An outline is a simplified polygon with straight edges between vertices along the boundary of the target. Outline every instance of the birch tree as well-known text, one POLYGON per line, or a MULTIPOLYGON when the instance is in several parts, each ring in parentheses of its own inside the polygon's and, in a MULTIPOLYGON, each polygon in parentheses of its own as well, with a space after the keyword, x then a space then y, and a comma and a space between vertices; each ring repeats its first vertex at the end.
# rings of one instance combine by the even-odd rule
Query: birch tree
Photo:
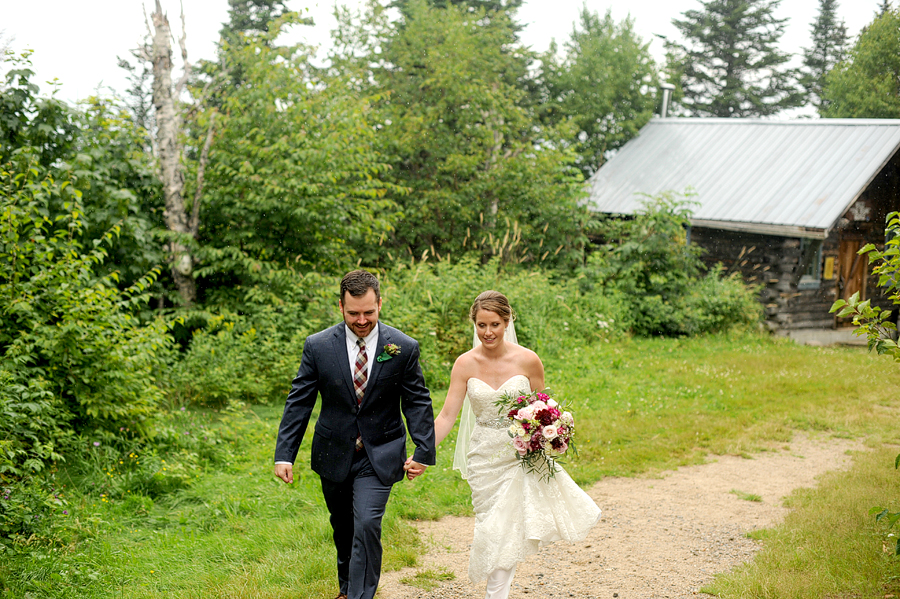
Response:
POLYGON ((163 12, 160 2, 156 0, 155 9, 151 16, 154 29, 150 46, 146 50, 147 57, 152 64, 153 74, 152 93, 156 127, 155 138, 164 197, 164 220, 171 237, 167 247, 172 267, 172 275, 183 306, 190 306, 196 300, 196 284, 194 280, 194 257, 191 251, 192 241, 197 237, 199 228, 199 213, 205 165, 213 138, 214 117, 210 118, 209 129, 201 155, 197 174, 198 181, 190 212, 184 198, 184 174, 181 139, 183 131, 183 123, 179 110, 179 99, 182 95, 191 70, 187 55, 185 22, 182 11, 182 35, 179 42, 183 64, 183 73, 177 83, 173 85, 172 34, 167 15, 163 12))

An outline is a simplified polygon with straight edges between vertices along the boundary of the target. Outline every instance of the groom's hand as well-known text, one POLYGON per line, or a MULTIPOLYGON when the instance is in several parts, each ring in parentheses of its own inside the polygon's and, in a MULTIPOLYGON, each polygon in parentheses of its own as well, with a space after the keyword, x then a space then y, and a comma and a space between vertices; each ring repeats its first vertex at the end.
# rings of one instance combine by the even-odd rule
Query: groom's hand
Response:
POLYGON ((410 457, 406 461, 404 467, 405 472, 406 470, 406 475, 409 480, 412 480, 416 477, 424 473, 424 472, 427 467, 428 466, 417 462, 410 457))
POLYGON ((286 483, 293 483, 293 478, 292 465, 290 464, 278 463, 280 464, 275 464, 275 475, 286 483))

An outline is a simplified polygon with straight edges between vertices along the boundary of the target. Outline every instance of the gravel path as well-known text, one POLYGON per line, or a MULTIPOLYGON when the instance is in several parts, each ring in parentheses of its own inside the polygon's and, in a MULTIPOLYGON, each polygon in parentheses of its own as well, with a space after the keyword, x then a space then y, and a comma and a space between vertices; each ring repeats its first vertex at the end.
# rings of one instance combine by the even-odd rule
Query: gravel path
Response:
MULTIPOLYGON (((819 474, 850 465, 848 451, 863 448, 859 442, 837 439, 814 440, 798 435, 788 449, 758 454, 749 459, 733 456, 719 456, 709 463, 666 472, 660 478, 607 478, 594 485, 588 492, 604 512, 601 520, 584 542, 577 544, 555 543, 519 565, 510 598, 604 598, 639 599, 709 597, 698 590, 715 576, 751 559, 759 545, 745 536, 748 531, 773 526, 786 514, 780 500, 796 488, 814 486, 819 474), (739 498, 733 491, 761 496, 759 502, 739 498)), ((448 517, 436 522, 418 522, 418 527, 427 548, 419 567, 384 574, 377 599, 483 599, 484 585, 474 585, 467 579, 468 551, 472 538, 473 518, 448 517), (400 582, 420 570, 449 570, 456 577, 427 592, 400 582)))

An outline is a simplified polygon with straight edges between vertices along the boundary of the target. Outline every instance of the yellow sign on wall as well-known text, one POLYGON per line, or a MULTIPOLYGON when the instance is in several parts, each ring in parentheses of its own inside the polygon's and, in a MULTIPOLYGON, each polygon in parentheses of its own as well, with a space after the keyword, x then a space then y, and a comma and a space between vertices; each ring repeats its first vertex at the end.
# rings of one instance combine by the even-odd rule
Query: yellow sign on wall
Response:
POLYGON ((834 269, 835 257, 825 257, 824 265, 823 280, 832 280, 834 277, 834 269))

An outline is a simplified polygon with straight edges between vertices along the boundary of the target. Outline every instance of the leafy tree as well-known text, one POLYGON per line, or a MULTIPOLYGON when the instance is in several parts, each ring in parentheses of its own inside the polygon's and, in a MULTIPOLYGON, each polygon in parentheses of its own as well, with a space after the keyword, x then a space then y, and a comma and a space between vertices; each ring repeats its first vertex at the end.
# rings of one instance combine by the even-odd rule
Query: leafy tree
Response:
POLYGON ((819 13, 811 28, 812 46, 803 50, 803 61, 806 71, 802 76, 800 81, 807 93, 811 103, 822 111, 824 107, 822 92, 826 76, 834 67, 838 63, 844 60, 847 51, 848 39, 847 29, 843 21, 838 19, 837 13, 838 5, 837 0, 819 0, 819 13))
POLYGON ((505 12, 497 12, 486 22, 484 10, 453 6, 439 9, 417 0, 409 4, 409 16, 397 22, 387 22, 378 6, 371 6, 362 27, 345 26, 338 36, 340 53, 336 62, 349 71, 358 55, 356 79, 361 88, 382 98, 378 105, 379 146, 392 162, 391 181, 411 191, 402 195, 391 194, 403 212, 395 224, 396 232, 384 243, 389 251, 421 255, 425 251, 456 257, 473 250, 486 260, 501 253, 508 262, 547 260, 570 263, 580 258, 584 212, 576 203, 582 191, 572 152, 562 148, 565 135, 540 124, 528 101, 528 94, 508 73, 519 68, 527 52, 511 42, 512 24, 505 12))
POLYGON ((658 85, 655 65, 646 43, 634 32, 634 21, 630 17, 617 24, 608 11, 603 18, 585 6, 565 48, 565 56, 561 61, 557 59, 554 46, 544 58, 544 76, 550 108, 550 122, 557 123, 568 121, 573 125, 578 140, 579 166, 587 178, 605 162, 607 152, 620 148, 648 122, 654 111, 656 99, 652 91, 658 85))
POLYGON ((883 16, 892 9, 890 0, 883 0, 879 5, 877 13, 878 16, 883 16))
MULTIPOLYGON (((27 54, 8 61, 13 66, 6 73, 7 83, 0 91, 0 161, 5 161, 26 148, 52 177, 71 172, 80 190, 85 210, 81 218, 81 244, 98 238, 116 224, 120 229, 119 240, 100 269, 119 271, 124 286, 130 285, 163 259, 160 244, 154 237, 154 230, 161 225, 160 192, 152 157, 145 152, 146 132, 135 126, 123 107, 112 101, 90 98, 77 107, 71 107, 53 97, 41 97, 39 87, 32 82, 33 74, 27 54)), ((50 205, 51 212, 62 210, 61 205, 50 205)))
POLYGON ((827 75, 822 96, 826 103, 821 112, 823 116, 839 118, 900 118, 900 37, 896 34, 900 26, 900 10, 891 9, 879 16, 863 30, 849 54, 848 59, 840 63, 827 75))
POLYGON ((30 55, 28 51, 18 56, 9 55, 4 62, 10 67, 5 74, 5 83, 0 89, 0 163, 6 162, 17 149, 28 145, 36 154, 40 165, 46 167, 71 156, 78 130, 76 113, 63 102, 55 98, 55 88, 49 97, 39 97, 39 87, 31 81, 35 73, 31 68, 30 55))
POLYGON ((246 83, 224 95, 214 144, 210 150, 203 207, 204 217, 197 235, 204 266, 199 271, 208 294, 219 288, 232 297, 273 269, 338 270, 358 261, 357 251, 390 234, 394 207, 387 194, 399 195, 403 190, 383 179, 390 167, 377 151, 371 101, 360 97, 339 79, 323 83, 310 64, 312 49, 301 46, 280 47, 270 43, 280 32, 276 26, 257 42, 227 47, 228 61, 241 67, 246 83))
POLYGON ((688 113, 694 116, 737 117, 768 116, 785 109, 803 105, 803 95, 795 82, 795 72, 786 66, 791 56, 778 50, 777 45, 784 31, 786 19, 778 19, 773 16, 780 0, 700 0, 703 9, 683 12, 684 19, 674 19, 673 23, 686 40, 686 45, 670 44, 670 49, 680 64, 670 69, 683 72, 682 90, 684 95, 681 104, 688 113))

